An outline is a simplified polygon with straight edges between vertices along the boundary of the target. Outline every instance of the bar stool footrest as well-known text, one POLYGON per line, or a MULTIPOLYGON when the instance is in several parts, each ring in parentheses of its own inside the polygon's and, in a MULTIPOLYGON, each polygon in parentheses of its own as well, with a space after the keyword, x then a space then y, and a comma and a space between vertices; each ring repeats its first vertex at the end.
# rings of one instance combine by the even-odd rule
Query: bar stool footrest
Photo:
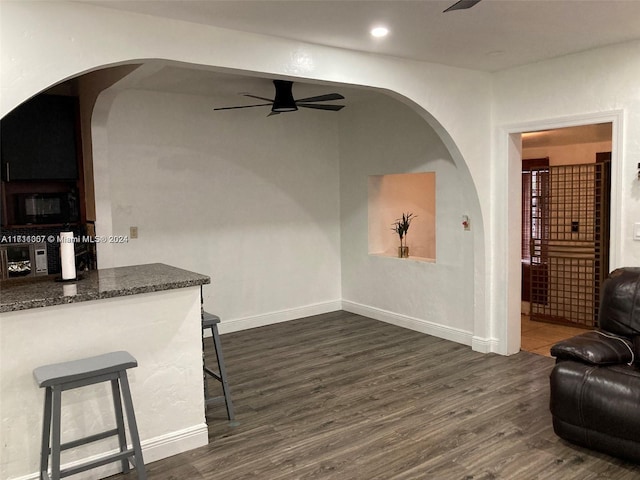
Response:
POLYGON ((130 457, 134 457, 134 449, 130 449, 123 452, 119 452, 99 458, 99 459, 88 462, 66 469, 60 470, 60 477, 62 478, 101 466, 126 459, 130 457))
MULTIPOLYGON (((60 448, 61 451, 83 445, 97 441, 114 436, 118 435, 118 428, 114 429, 92 435, 86 437, 71 441, 61 445, 60 448)), ((51 449, 48 450, 51 452, 51 449)))
POLYGON ((216 372, 207 367, 204 367, 205 372, 213 377, 219 381, 222 382, 222 378, 219 373, 216 372))
POLYGON ((220 404, 225 403, 225 397, 223 396, 218 396, 214 397, 211 397, 205 398, 205 405, 220 404))

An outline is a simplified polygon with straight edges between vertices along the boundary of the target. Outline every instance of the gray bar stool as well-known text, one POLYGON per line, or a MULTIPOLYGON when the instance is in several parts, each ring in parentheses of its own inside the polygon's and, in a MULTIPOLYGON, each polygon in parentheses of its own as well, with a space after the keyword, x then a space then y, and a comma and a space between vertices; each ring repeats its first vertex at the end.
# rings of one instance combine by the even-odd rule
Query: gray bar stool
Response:
POLYGON ((118 351, 83 359, 38 367, 33 372, 34 377, 39 386, 46 389, 45 394, 40 473, 40 480, 56 480, 113 462, 121 461, 123 470, 126 474, 130 470, 128 458, 132 456, 139 480, 146 480, 146 474, 126 370, 137 366, 137 360, 126 351, 118 351), (61 395, 64 391, 108 381, 111 383, 117 428, 92 435, 63 444, 61 444, 61 395), (104 439, 112 436, 118 436, 121 452, 113 454, 63 470, 60 469, 60 451, 104 439), (126 440, 122 406, 123 400, 133 448, 128 449, 126 440), (47 474, 50 453, 51 455, 51 477, 47 474))
POLYGON ((220 323, 220 318, 216 315, 203 311, 202 314, 202 330, 203 334, 208 327, 211 330, 215 352, 217 360, 219 372, 216 372, 206 366, 204 359, 204 335, 203 338, 203 371, 217 380, 222 384, 223 396, 209 397, 207 385, 207 381, 206 374, 204 383, 205 391, 205 404, 208 405, 214 403, 218 403, 224 400, 226 407, 228 418, 233 426, 235 418, 226 371, 217 324, 220 323))

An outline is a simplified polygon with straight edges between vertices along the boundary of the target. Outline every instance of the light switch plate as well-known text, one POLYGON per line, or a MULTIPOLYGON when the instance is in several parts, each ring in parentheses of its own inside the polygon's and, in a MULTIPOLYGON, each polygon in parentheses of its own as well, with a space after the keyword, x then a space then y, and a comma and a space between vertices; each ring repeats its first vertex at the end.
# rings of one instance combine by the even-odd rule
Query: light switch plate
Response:
POLYGON ((640 241, 640 223, 636 223, 634 224, 633 235, 633 239, 637 241, 640 241))

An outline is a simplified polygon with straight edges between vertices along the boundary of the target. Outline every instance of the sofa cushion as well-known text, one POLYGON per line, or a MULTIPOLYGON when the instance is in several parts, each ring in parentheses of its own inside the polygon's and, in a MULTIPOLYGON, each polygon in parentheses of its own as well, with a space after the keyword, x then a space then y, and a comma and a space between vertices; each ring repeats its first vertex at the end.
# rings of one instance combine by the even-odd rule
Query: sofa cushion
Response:
POLYGON ((561 437, 569 441, 616 456, 622 457, 640 463, 640 384, 640 367, 633 365, 598 366, 567 360, 556 364, 550 375, 550 409, 553 416, 554 431, 561 437))
POLYGON ((551 355, 560 360, 572 359, 595 365, 631 364, 635 358, 632 343, 628 340, 605 332, 591 331, 560 342, 554 345, 551 349, 551 355))

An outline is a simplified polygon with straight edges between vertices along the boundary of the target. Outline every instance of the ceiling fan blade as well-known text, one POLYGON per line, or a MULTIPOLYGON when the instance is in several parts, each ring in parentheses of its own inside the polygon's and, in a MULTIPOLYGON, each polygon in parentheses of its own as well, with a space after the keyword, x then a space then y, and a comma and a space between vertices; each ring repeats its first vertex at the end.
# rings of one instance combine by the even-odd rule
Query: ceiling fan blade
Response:
POLYGON ((325 101, 340 100, 345 98, 345 97, 337 93, 330 93, 332 94, 327 94, 318 96, 310 97, 297 100, 296 103, 305 102, 312 102, 325 101))
POLYGON ((256 107, 265 106, 270 106, 273 104, 271 103, 267 103, 263 104, 259 104, 251 105, 240 106, 226 107, 214 108, 214 110, 224 110, 239 109, 256 107))
POLYGON ((479 0, 459 0, 459 1, 455 3, 445 10, 444 9, 443 13, 450 11, 456 10, 467 9, 472 7, 481 1, 479 0))
POLYGON ((282 80, 273 80, 276 92, 274 100, 267 98, 246 93, 241 94, 244 96, 266 101, 267 103, 248 105, 241 105, 230 107, 224 107, 214 108, 214 110, 228 110, 249 108, 267 106, 272 106, 271 111, 268 116, 276 115, 282 113, 296 111, 298 106, 308 108, 332 111, 340 111, 345 105, 328 105, 309 103, 310 102, 319 102, 341 100, 345 97, 337 93, 332 93, 316 96, 304 98, 297 101, 293 98, 292 91, 293 82, 282 80))
POLYGON ((323 105, 309 104, 305 104, 297 103, 297 107, 302 107, 316 109, 325 110, 338 111, 345 107, 343 106, 345 105, 323 105))
POLYGON ((272 103, 275 100, 267 98, 253 95, 249 94, 242 94, 245 96, 257 99, 268 101, 272 103))

